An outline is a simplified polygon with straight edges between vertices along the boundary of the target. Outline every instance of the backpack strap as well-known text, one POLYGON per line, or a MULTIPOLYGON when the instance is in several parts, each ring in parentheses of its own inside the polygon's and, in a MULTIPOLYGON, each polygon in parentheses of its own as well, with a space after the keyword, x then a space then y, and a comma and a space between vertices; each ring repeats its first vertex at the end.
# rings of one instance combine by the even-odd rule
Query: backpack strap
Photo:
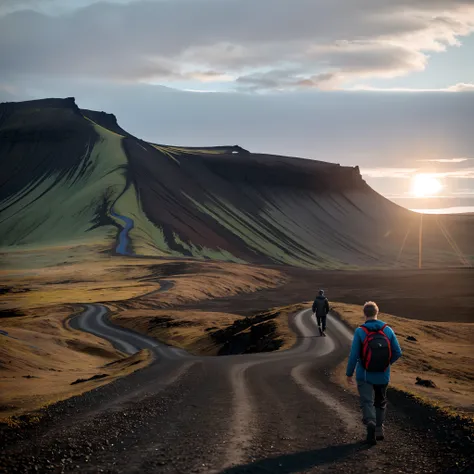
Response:
POLYGON ((380 334, 384 335, 387 339, 389 337, 386 335, 384 331, 387 326, 387 324, 384 324, 377 332, 380 334))
MULTIPOLYGON (((363 361, 364 361, 368 350, 368 345, 367 347, 368 340, 368 336, 370 332, 366 326, 360 325, 362 326, 358 326, 363 330, 366 335, 366 336, 362 341, 360 356, 361 361, 363 361)), ((365 370, 366 364, 362 362, 365 370)))
POLYGON ((367 327, 363 326, 365 325, 360 325, 362 326, 358 326, 366 333, 367 336, 370 332, 367 327))
POLYGON ((391 361, 392 358, 392 351, 391 342, 388 336, 384 333, 384 329, 389 325, 385 324, 384 324, 380 331, 385 337, 388 341, 389 353, 389 357, 391 361))

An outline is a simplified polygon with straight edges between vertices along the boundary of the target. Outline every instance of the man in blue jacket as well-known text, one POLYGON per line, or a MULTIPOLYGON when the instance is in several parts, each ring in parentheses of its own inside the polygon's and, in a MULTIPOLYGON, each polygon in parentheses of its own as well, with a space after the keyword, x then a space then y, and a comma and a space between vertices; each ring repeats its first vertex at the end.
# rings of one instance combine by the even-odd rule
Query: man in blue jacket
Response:
POLYGON ((346 373, 348 383, 353 384, 353 373, 356 368, 356 379, 364 423, 367 427, 367 443, 376 444, 377 440, 384 440, 384 427, 387 399, 386 393, 388 384, 390 380, 390 365, 400 358, 402 352, 394 331, 382 321, 378 320, 379 307, 372 301, 365 303, 363 310, 366 320, 364 324, 356 329, 348 362, 346 373))

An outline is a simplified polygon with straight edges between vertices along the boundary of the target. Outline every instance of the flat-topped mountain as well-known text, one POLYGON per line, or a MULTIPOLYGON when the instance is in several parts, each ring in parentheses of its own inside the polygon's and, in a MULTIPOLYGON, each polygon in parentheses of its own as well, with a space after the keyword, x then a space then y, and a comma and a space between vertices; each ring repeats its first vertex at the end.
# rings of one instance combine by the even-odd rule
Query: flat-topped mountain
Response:
MULTIPOLYGON (((107 242, 112 253, 155 256, 183 256, 264 264, 287 264, 297 266, 331 268, 358 267, 417 266, 418 260, 420 215, 398 206, 372 190, 362 178, 358 168, 312 160, 273 155, 255 154, 237 145, 196 148, 148 143, 124 131, 112 114, 80 109, 72 98, 0 104, 0 246, 71 244, 75 242, 107 242)), ((474 216, 424 216, 423 221, 423 261, 425 265, 463 265, 474 253, 474 216)))

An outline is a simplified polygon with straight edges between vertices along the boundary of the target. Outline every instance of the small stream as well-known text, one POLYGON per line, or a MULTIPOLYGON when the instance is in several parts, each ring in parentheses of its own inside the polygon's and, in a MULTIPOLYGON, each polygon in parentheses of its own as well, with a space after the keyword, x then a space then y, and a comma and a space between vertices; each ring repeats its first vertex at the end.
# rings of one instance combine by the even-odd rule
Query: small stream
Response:
POLYGON ((128 251, 129 247, 130 241, 128 233, 134 227, 134 223, 132 219, 126 216, 119 215, 114 212, 113 207, 111 210, 111 215, 116 218, 122 221, 124 225, 118 236, 118 243, 116 247, 116 253, 123 255, 133 255, 128 251))

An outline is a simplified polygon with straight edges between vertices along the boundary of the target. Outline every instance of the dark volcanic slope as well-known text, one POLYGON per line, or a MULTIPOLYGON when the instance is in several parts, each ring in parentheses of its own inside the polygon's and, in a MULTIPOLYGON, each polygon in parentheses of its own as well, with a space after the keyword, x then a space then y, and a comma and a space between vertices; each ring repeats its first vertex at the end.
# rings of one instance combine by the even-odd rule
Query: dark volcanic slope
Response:
MULTIPOLYGON (((38 186, 52 174, 59 180, 65 177, 80 176, 86 172, 88 158, 92 147, 98 137, 93 128, 85 122, 73 99, 53 100, 46 101, 35 101, 24 103, 8 103, 0 105, 0 154, 1 160, 0 201, 4 202, 22 190, 26 191, 34 184, 38 186)), ((13 205, 15 200, 8 204, 13 205)))
MULTIPOLYGON (((120 254, 127 248, 137 255, 154 255, 189 256, 261 263, 287 264, 307 267, 416 266, 418 255, 418 232, 420 216, 397 206, 376 193, 362 180, 358 168, 342 167, 336 164, 280 156, 253 154, 238 146, 199 148, 186 148, 146 143, 125 132, 111 114, 78 109, 72 98, 17 103, 0 104, 0 164, 2 171, 2 188, 0 198, 1 245, 67 242, 72 240, 121 238, 120 254)), ((425 216, 423 226, 423 264, 468 264, 474 252, 472 241, 474 217, 447 217, 425 216)))
POLYGON ((0 246, 35 244, 67 243, 73 240, 103 236, 115 237, 114 223, 106 211, 114 200, 124 188, 125 180, 123 176, 126 159, 112 154, 114 138, 117 143, 116 149, 120 150, 120 138, 108 131, 95 126, 83 116, 72 99, 51 99, 21 103, 0 104, 0 246), (106 225, 97 233, 98 227, 106 225))

